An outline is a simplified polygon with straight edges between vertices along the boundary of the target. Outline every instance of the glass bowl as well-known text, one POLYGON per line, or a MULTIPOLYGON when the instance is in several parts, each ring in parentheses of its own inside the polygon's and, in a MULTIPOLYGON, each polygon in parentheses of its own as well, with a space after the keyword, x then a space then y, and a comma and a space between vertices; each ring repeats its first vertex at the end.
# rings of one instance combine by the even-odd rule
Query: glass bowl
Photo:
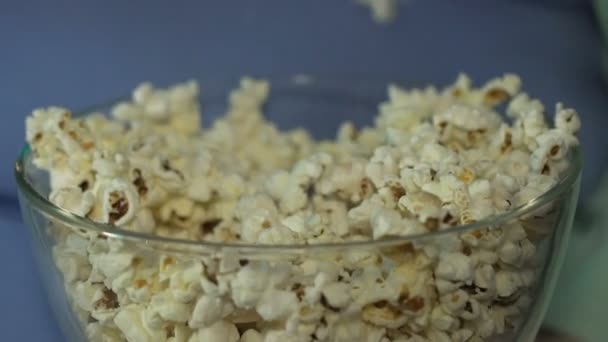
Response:
MULTIPOLYGON (((582 162, 577 148, 569 152, 570 166, 558 184, 543 195, 505 213, 476 222, 426 234, 336 244, 282 245, 229 244, 189 241, 127 231, 77 216, 52 204, 48 199, 49 189, 48 174, 33 165, 30 151, 27 145, 17 160, 15 172, 23 218, 30 233, 43 282, 57 320, 68 341, 188 341, 192 329, 202 327, 208 334, 198 334, 198 341, 206 341, 221 330, 226 341, 238 341, 238 335, 249 329, 266 330, 266 341, 533 341, 543 318, 564 256, 578 196, 582 162), (471 283, 436 283, 437 252, 441 245, 456 241, 462 244, 462 254, 478 260, 476 272, 492 274, 486 288, 471 283), (504 246, 505 236, 516 236, 523 255, 518 262, 503 260, 496 251, 504 246), (286 306, 285 297, 293 298, 297 298, 297 319, 285 319, 268 314, 286 306), (204 310, 207 321, 192 322, 188 314, 194 310, 204 310), (133 274, 154 274, 156 280, 150 282, 133 274), (129 318, 129 324, 114 324, 118 315, 129 318), (495 285, 506 280, 513 284, 511 290, 495 285), (97 266, 100 255, 107 260, 102 270, 97 266), (333 295, 327 294, 328 284, 333 285, 333 295), (127 289, 115 292, 119 282, 127 289), (440 315, 450 309, 453 316, 440 315)), ((267 107, 267 116, 282 128, 305 126, 318 138, 327 138, 342 120, 348 119, 358 124, 368 123, 383 97, 386 83, 379 80, 356 81, 345 78, 322 79, 301 75, 290 79, 271 79, 273 88, 267 107)), ((231 84, 227 82, 201 82, 204 117, 211 117, 225 110, 224 100, 231 84)), ((114 101, 81 113, 107 111, 114 101)), ((241 341, 258 341, 244 336, 241 341)))

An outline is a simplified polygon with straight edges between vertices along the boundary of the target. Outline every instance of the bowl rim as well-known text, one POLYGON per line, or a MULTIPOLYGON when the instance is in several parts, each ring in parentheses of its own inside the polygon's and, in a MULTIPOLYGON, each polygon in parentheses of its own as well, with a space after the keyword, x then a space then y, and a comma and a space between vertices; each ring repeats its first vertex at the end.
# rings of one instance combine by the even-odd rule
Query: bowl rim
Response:
MULTIPOLYGON (((53 219, 64 225, 81 229, 108 237, 139 242, 166 250, 172 250, 176 252, 187 251, 198 248, 202 251, 238 251, 252 253, 308 253, 312 251, 325 251, 356 248, 376 248, 425 241, 450 234, 461 233, 473 230, 496 227, 532 212, 550 203, 575 186, 580 177, 582 169, 582 160, 581 151, 579 146, 572 147, 568 152, 569 166, 557 183, 543 194, 519 206, 510 209, 500 214, 490 216, 478 221, 431 232, 398 236, 392 236, 378 240, 371 239, 340 242, 305 244, 274 244, 232 243, 190 240, 160 236, 153 234, 130 231, 109 224, 97 222, 74 214, 53 204, 49 199, 38 192, 27 179, 26 160, 31 156, 31 150, 27 142, 19 154, 15 164, 14 174, 19 194, 20 202, 24 200, 45 216, 53 219)), ((77 115, 87 114, 102 108, 106 108, 127 98, 123 96, 79 112, 77 115)), ((22 215, 25 215, 23 208, 22 202, 22 215)))

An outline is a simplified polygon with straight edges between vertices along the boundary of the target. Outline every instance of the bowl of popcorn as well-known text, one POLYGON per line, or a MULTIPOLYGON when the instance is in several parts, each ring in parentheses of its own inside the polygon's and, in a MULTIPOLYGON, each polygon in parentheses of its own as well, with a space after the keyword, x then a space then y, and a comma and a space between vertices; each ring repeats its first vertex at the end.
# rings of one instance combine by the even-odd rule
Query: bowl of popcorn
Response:
POLYGON ((558 103, 548 121, 544 104, 522 92, 519 76, 508 74, 475 88, 464 74, 446 88, 409 89, 399 84, 388 84, 388 96, 373 95, 387 90, 386 83, 329 79, 302 75, 286 80, 244 78, 231 90, 210 83, 191 81, 163 89, 144 82, 130 96, 76 115, 61 107, 37 108, 27 119, 26 144, 15 166, 23 217, 30 232, 40 269, 57 320, 68 341, 224 341, 228 342, 317 341, 339 342, 506 341, 532 341, 537 333, 562 262, 577 201, 581 163, 576 135, 581 123, 575 110, 558 103), (312 135, 321 130, 338 132, 324 139, 312 135), (221 114, 209 124, 201 118, 221 114))

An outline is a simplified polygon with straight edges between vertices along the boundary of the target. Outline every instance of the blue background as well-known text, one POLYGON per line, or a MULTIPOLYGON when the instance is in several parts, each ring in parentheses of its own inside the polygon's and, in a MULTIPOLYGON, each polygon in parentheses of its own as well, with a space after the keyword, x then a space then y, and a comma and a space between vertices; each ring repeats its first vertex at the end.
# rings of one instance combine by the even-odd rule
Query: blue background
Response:
POLYGON ((587 196, 595 187, 608 153, 600 144, 605 140, 608 118, 604 113, 608 103, 600 68, 601 40, 588 1, 516 1, 466 0, 452 1, 412 0, 403 5, 396 22, 386 27, 373 23, 367 10, 351 1, 304 1, 286 0, 240 1, 227 0, 198 2, 179 1, 19 2, 0 2, 0 104, 3 112, 0 127, 0 156, 6 161, 0 171, 0 258, 6 271, 0 284, 0 323, 4 341, 61 341, 60 336, 48 308, 34 268, 29 243, 18 213, 11 167, 24 138, 23 119, 36 106, 62 105, 76 110, 127 93, 139 82, 145 80, 166 84, 190 78, 233 78, 245 74, 265 76, 304 73, 332 75, 347 74, 373 74, 387 80, 404 79, 445 83, 453 79, 459 71, 467 71, 479 83, 502 72, 514 72, 524 75, 525 90, 551 104, 561 101, 578 109, 583 119, 582 143, 585 161, 583 196, 587 196))

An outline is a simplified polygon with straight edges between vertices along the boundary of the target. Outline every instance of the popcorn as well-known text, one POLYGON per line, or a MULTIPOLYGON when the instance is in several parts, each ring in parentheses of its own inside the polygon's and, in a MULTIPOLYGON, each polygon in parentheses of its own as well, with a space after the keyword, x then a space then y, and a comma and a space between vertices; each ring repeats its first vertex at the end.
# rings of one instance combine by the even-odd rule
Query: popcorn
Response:
POLYGON ((320 226, 316 225, 309 225, 307 221, 312 220, 319 219, 317 218, 312 218, 306 217, 302 214, 296 214, 287 217, 283 219, 282 224, 295 233, 301 235, 317 235, 321 233, 320 226))
POLYGON ((473 335, 473 331, 472 331, 468 329, 460 329, 455 332, 451 335, 451 339, 455 342, 465 342, 470 340, 473 335))
POLYGON ((136 305, 131 305, 121 310, 114 319, 114 322, 128 341, 139 341, 143 342, 152 341, 163 341, 163 333, 160 329, 154 330, 146 329, 142 320, 142 308, 136 305))
POLYGON ((483 131, 495 128, 499 125, 501 120, 497 114, 492 112, 487 112, 483 109, 460 104, 454 104, 445 111, 434 117, 435 122, 444 122, 456 128, 464 130, 469 132, 482 130, 483 131))
POLYGON ((371 218, 374 212, 375 212, 381 207, 381 203, 374 199, 369 199, 363 201, 358 205, 349 210, 347 214, 348 220, 351 227, 358 228, 362 229, 371 228, 371 218))
POLYGON ((159 316, 163 321, 183 322, 187 322, 190 318, 192 309, 190 304, 176 301, 169 293, 164 292, 155 295, 151 297, 150 304, 147 309, 150 316, 159 316))
POLYGON ((195 205, 193 201, 187 198, 175 198, 169 200, 160 208, 159 213, 159 217, 162 222, 169 222, 173 220, 176 222, 185 221, 189 219, 193 214, 195 209, 195 205))
POLYGON ((481 306, 477 300, 472 298, 469 298, 466 302, 464 307, 462 311, 460 312, 459 317, 463 319, 463 320, 470 321, 476 320, 480 315, 481 306))
POLYGON ((292 231, 285 227, 281 226, 272 226, 272 227, 265 229, 261 231, 258 237, 258 242, 262 244, 277 244, 281 243, 290 244, 295 244, 297 240, 295 235, 292 231))
POLYGON ((383 186, 388 176, 394 176, 397 174, 398 166, 396 160, 396 150, 387 146, 383 146, 376 149, 370 161, 366 167, 366 174, 374 184, 376 188, 383 186))
POLYGON ((354 202, 358 202, 369 197, 373 192, 373 184, 369 178, 365 177, 365 166, 364 161, 352 160, 351 161, 337 164, 328 169, 315 188, 321 193, 327 195, 335 193, 338 197, 348 199, 354 202))
POLYGON ((246 77, 228 97, 227 115, 201 129, 197 82, 192 81, 162 90, 144 82, 133 91, 131 100, 115 105, 110 119, 99 113, 74 119, 68 110, 58 107, 35 110, 26 122, 26 138, 31 147, 34 164, 50 172, 50 202, 76 215, 136 232, 186 240, 205 243, 288 245, 338 244, 426 234, 425 238, 397 245, 314 251, 309 254, 273 252, 269 255, 205 247, 205 254, 174 250, 163 255, 152 245, 81 231, 53 222, 49 230, 57 242, 52 255, 63 277, 65 289, 89 338, 96 341, 374 341, 484 341, 517 329, 518 321, 527 314, 539 275, 537 248, 553 227, 556 209, 551 203, 535 212, 501 225, 449 233, 452 226, 476 222, 531 202, 553 187, 570 166, 569 155, 578 142, 574 134, 581 128, 577 112, 558 103, 552 128, 545 120, 543 104, 520 91, 521 79, 509 73, 475 89, 467 75, 460 75, 453 86, 442 89, 407 90, 391 85, 373 126, 359 128, 350 123, 342 124, 334 141, 315 141, 302 129, 283 132, 264 119, 263 107, 270 94, 269 82, 246 77), (502 121, 498 105, 506 101, 510 122, 502 121))
POLYGON ((95 200, 95 197, 92 192, 88 191, 83 193, 81 189, 76 187, 65 187, 53 191, 49 196, 50 201, 56 205, 77 215, 82 216, 86 216, 93 208, 95 200))
POLYGON ((503 297, 508 297, 515 293, 520 286, 521 281, 517 274, 511 271, 498 271, 496 274, 496 284, 497 292, 498 296, 503 297))
POLYGON ((318 179, 323 171, 324 166, 330 164, 332 161, 332 156, 326 153, 319 153, 311 156, 311 157, 298 161, 294 166, 292 173, 295 178, 296 178, 299 185, 309 184, 310 182, 318 179))
POLYGON ((470 282, 472 279, 474 265, 471 258, 461 253, 441 253, 440 256, 439 261, 435 269, 435 275, 440 278, 452 281, 459 281, 470 282))
POLYGON ((397 2, 394 0, 356 0, 360 3, 370 8, 372 15, 373 20, 378 23, 383 24, 389 23, 395 18, 397 11, 397 2))
POLYGON ((530 98, 528 94, 524 93, 520 93, 513 97, 508 106, 507 110, 507 114, 512 117, 517 118, 523 117, 525 115, 530 112, 536 112, 540 113, 544 112, 544 106, 540 101, 536 99, 530 98))
POLYGON ((96 255, 90 255, 91 264, 99 270, 102 274, 111 279, 113 279, 117 277, 131 266, 134 257, 132 253, 123 252, 121 253, 108 253, 96 255))
POLYGON ((245 76, 240 83, 240 88, 232 92, 230 95, 229 101, 232 108, 237 109, 246 109, 257 108, 263 104, 269 94, 270 86, 268 82, 256 80, 245 76))
POLYGON ((272 321, 284 318, 296 309, 298 301, 295 294, 289 291, 273 290, 268 289, 260 299, 256 306, 257 313, 265 320, 272 321))
POLYGON ((65 252, 72 252, 86 258, 87 254, 87 250, 89 242, 86 238, 78 234, 72 233, 73 234, 68 234, 65 240, 65 252))
POLYGON ((291 182, 290 173, 284 170, 278 170, 270 175, 264 184, 264 187, 266 191, 272 198, 277 199, 282 199, 283 195, 284 188, 291 182))
POLYGON ((54 257, 55 263, 63 275, 64 281, 67 283, 69 283, 80 280, 85 280, 89 275, 91 271, 91 267, 86 258, 77 254, 61 251, 57 247, 54 251, 54 257))
POLYGON ((519 92, 521 85, 521 79, 516 75, 507 73, 500 78, 496 78, 486 83, 481 91, 485 92, 484 96, 484 100, 485 104, 490 106, 494 106, 507 99, 515 95, 519 92))
POLYGON ((450 336, 444 332, 436 330, 431 330, 427 333, 430 339, 430 340, 435 341, 446 342, 450 342, 451 340, 450 336))
POLYGON ((481 319, 475 322, 475 330, 478 335, 483 338, 487 338, 495 334, 496 329, 496 325, 494 321, 490 316, 487 308, 480 307, 480 313, 481 319))
POLYGON ((400 214, 397 211, 383 208, 374 213, 371 219, 371 225, 373 230, 373 234, 374 240, 384 236, 396 235, 400 235, 400 231, 402 227, 402 223, 400 214))
POLYGON ((208 327, 198 329, 191 337, 188 341, 191 342, 222 341, 231 342, 238 342, 240 338, 239 333, 235 325, 228 322, 224 320, 221 320, 208 327))
POLYGON ((472 259, 474 263, 483 263, 490 264, 490 265, 494 264, 498 261, 498 257, 496 252, 483 249, 478 249, 474 251, 472 251, 471 258, 472 259))
POLYGON ((507 240, 500 248, 498 252, 498 256, 503 263, 509 264, 518 266, 521 262, 522 251, 521 247, 514 243, 507 240))
POLYGON ((179 191, 180 189, 184 189, 186 181, 185 177, 182 171, 178 169, 171 165, 171 161, 169 159, 162 157, 157 157, 152 160, 151 169, 153 174, 157 179, 160 185, 161 185, 166 189, 170 191, 179 191))
POLYGON ((135 216, 139 205, 137 192, 127 183, 118 180, 114 180, 104 188, 101 193, 102 205, 102 210, 101 217, 102 221, 119 226, 129 223, 135 216))
POLYGON ((108 290, 101 284, 90 284, 86 282, 78 282, 74 287, 74 300, 76 304, 82 309, 86 311, 91 311, 96 310, 99 305, 100 301, 104 298, 104 290, 108 290))
POLYGON ((167 337, 167 342, 187 342, 191 335, 190 328, 181 324, 177 324, 179 325, 168 326, 165 329, 167 337))
POLYGON ((381 301, 374 304, 367 305, 363 308, 361 316, 363 321, 380 327, 395 328, 401 327, 408 321, 409 317, 401 314, 399 310, 385 302, 381 301))
POLYGON ((239 342, 264 342, 263 338, 261 334, 255 330, 251 329, 250 329, 246 331, 240 336, 239 342))
POLYGON ((507 175, 512 177, 516 179, 525 177, 529 174, 530 170, 529 163, 529 158, 530 158, 526 152, 519 150, 515 150, 504 159, 504 171, 507 175))
POLYGON ((581 125, 580 119, 577 113, 574 109, 568 108, 564 108, 562 103, 557 103, 556 108, 555 120, 554 124, 557 129, 567 134, 572 135, 576 133, 580 129, 581 125))
POLYGON ((369 342, 375 342, 380 341, 385 331, 385 329, 374 326, 354 320, 346 320, 335 325, 335 334, 333 334, 329 340, 339 342, 345 342, 359 340, 369 342))
POLYGON ((464 310, 467 303, 469 299, 469 295, 464 291, 460 289, 456 289, 454 292, 445 294, 440 297, 440 301, 442 309, 447 313, 458 315, 464 310))
POLYGON ((416 192, 414 193, 410 193, 400 198, 398 205, 402 210, 405 210, 416 217, 423 223, 428 226, 427 228, 432 231, 438 229, 438 225, 431 222, 432 220, 436 220, 440 216, 441 206, 441 202, 438 198, 431 194, 426 192, 416 192))
POLYGON ((529 202, 541 195, 551 188, 555 183, 554 179, 548 175, 538 175, 530 178, 528 180, 527 186, 519 190, 514 196, 515 204, 519 206, 529 202))
POLYGON ((322 295, 325 299, 330 307, 340 309, 346 307, 350 303, 351 299, 350 292, 350 288, 347 284, 336 282, 337 283, 332 283, 325 286, 322 291, 322 295))
POLYGON ((531 111, 527 113, 522 117, 522 122, 525 136, 529 138, 535 138, 542 133, 546 128, 546 124, 542 112, 538 111, 531 111))
POLYGON ((437 143, 430 143, 425 145, 420 155, 421 162, 426 163, 433 165, 441 166, 453 164, 457 164, 459 160, 459 156, 453 151, 437 143))
POLYGON ((222 298, 206 295, 202 295, 195 304, 192 316, 187 325, 192 328, 201 328, 213 325, 215 323, 231 314, 234 309, 230 303, 226 303, 222 298))
POLYGON ((91 323, 86 326, 86 335, 89 340, 93 341, 112 342, 121 340, 121 331, 116 329, 104 326, 98 323, 91 323))
POLYGON ((156 222, 153 215, 152 211, 147 208, 142 208, 138 213, 135 218, 130 229, 134 229, 132 230, 143 233, 153 233, 156 228, 156 222))
POLYGON ((133 278, 132 283, 125 287, 125 291, 130 300, 135 303, 145 303, 149 301, 152 294, 153 289, 155 286, 154 278, 156 273, 150 272, 138 272, 133 278))
POLYGON ((264 342, 303 342, 308 340, 308 338, 302 336, 291 334, 285 331, 277 330, 269 330, 265 334, 264 342))
POLYGON ((474 282, 475 286, 481 289, 485 292, 486 290, 491 292, 495 289, 496 285, 495 272, 493 267, 487 264, 476 267, 474 278, 474 282))
POLYGON ((230 283, 234 302, 237 307, 247 309, 255 307, 263 295, 269 283, 270 271, 268 265, 261 263, 250 263, 244 267, 237 273, 235 279, 230 283))
MULTIPOLYGON (((316 207, 320 210, 326 212, 325 218, 328 222, 328 229, 334 234, 338 236, 344 236, 349 234, 349 227, 347 213, 347 206, 343 203, 336 201, 323 201, 316 207)), ((316 230, 310 233, 316 234, 320 232, 316 231, 316 230)))
POLYGON ((201 264, 196 262, 192 262, 185 265, 181 265, 183 269, 177 271, 170 276, 169 288, 172 293, 173 298, 180 302, 187 303, 192 301, 200 291, 200 279, 202 275, 203 268, 201 264))
POLYGON ((273 218, 278 215, 278 211, 275 204, 270 196, 260 193, 256 194, 245 196, 240 199, 235 210, 235 216, 242 221, 248 217, 251 216, 257 215, 269 218, 273 218))

